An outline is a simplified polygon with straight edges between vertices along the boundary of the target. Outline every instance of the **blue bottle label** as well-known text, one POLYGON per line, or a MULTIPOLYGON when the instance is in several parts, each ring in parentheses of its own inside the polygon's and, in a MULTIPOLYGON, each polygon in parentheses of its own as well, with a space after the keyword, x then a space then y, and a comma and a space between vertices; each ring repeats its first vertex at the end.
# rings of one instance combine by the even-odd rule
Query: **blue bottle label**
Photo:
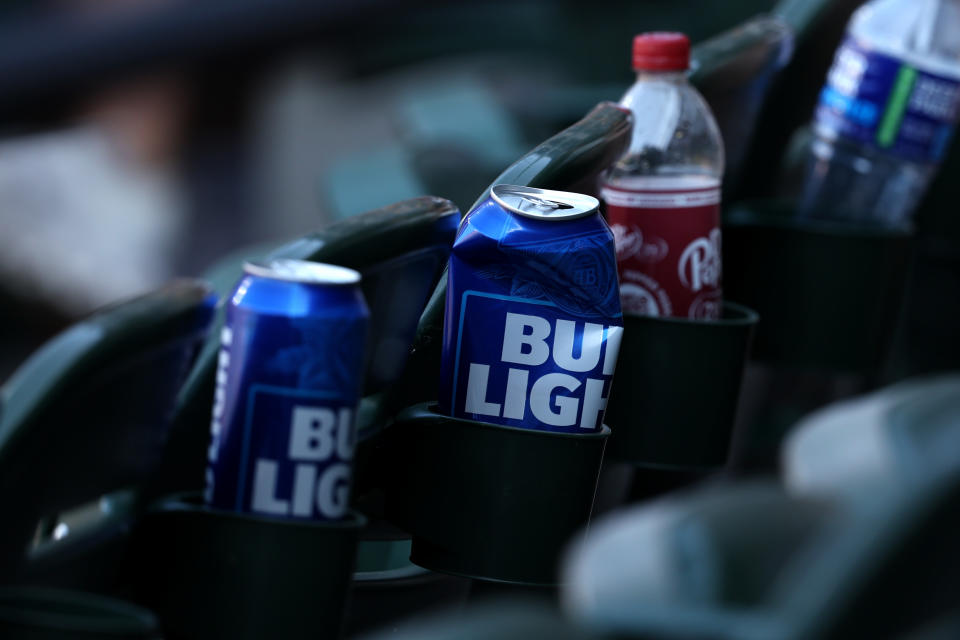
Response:
POLYGON ((830 139, 839 137, 865 144, 910 161, 933 163, 940 161, 947 147, 960 111, 960 80, 921 70, 897 58, 869 49, 849 35, 837 53, 820 96, 815 118, 815 127, 818 134, 830 139))

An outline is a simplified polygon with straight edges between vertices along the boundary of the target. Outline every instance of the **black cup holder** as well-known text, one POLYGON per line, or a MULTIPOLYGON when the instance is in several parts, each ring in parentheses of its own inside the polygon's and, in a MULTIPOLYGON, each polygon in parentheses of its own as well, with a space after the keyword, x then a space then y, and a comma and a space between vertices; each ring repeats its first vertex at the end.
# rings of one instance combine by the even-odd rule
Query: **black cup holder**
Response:
POLYGON ((721 319, 709 321, 669 318, 625 316, 624 334, 605 420, 612 430, 608 454, 614 460, 644 467, 707 471, 723 467, 729 451, 742 376, 753 331, 759 316, 748 308, 725 301, 721 319))
POLYGON ((420 404, 402 411, 390 428, 390 450, 394 452, 396 481, 388 491, 388 512, 396 523, 412 533, 411 560, 427 569, 481 580, 526 585, 555 585, 558 558, 567 543, 582 532, 589 519, 609 428, 595 433, 571 434, 513 428, 440 415, 431 404, 420 404))
POLYGON ((344 520, 327 522, 282 520, 218 510, 204 505, 198 494, 175 495, 158 502, 145 514, 135 534, 134 579, 140 598, 158 613, 168 638, 337 638, 342 622, 346 598, 354 567, 359 532, 366 518, 352 511, 344 520))

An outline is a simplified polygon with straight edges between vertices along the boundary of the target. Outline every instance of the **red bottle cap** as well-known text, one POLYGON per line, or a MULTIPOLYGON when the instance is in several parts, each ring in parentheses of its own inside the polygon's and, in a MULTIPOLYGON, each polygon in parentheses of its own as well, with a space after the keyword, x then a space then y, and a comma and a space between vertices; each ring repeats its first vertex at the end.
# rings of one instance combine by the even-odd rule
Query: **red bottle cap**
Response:
POLYGON ((664 71, 675 70, 685 70, 689 68, 690 50, 690 40, 685 34, 676 32, 651 32, 638 35, 633 40, 633 69, 638 70, 664 71))

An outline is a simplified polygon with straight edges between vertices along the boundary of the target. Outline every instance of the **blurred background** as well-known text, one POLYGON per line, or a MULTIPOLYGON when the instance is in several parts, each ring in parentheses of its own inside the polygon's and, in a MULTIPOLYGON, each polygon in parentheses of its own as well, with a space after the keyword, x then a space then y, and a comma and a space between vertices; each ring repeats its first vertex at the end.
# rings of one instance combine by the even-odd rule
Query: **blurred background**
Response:
MULTIPOLYGON (((447 3, 440 2, 235 0, 52 0, 5 2, 0 13, 0 381, 47 337, 99 306, 152 289, 175 275, 196 275, 234 249, 300 236, 343 217, 427 192, 452 199, 465 211, 490 180, 522 153, 579 118, 600 99, 617 100, 632 80, 629 43, 636 31, 683 28, 696 43, 773 6, 771 0, 743 0, 725 3, 664 0, 584 3, 542 0, 447 3)), ((834 47, 823 44, 824 69, 834 47)))
MULTIPOLYGON (((46 338, 97 307, 152 289, 175 275, 197 275, 234 249, 297 237, 338 219, 426 192, 451 199, 465 211, 490 180, 524 152, 576 120, 600 100, 617 100, 632 81, 630 41, 638 31, 666 29, 686 31, 696 45, 768 11, 793 17, 792 58, 751 123, 750 109, 702 86, 724 130, 728 153, 744 157, 737 177, 725 182, 724 204, 772 193, 793 133, 807 123, 847 19, 859 2, 848 0, 663 0, 578 2, 558 0, 459 2, 224 0, 25 0, 2 3, 0 22, 0 381, 46 338), (731 126, 738 119, 750 125, 738 130, 731 126)), ((959 302, 941 292, 957 283, 955 264, 960 228, 948 205, 926 203, 919 217, 920 236, 932 237, 934 258, 916 268, 910 305, 939 311, 903 319, 889 378, 950 367, 960 350, 945 319, 957 316, 959 302)), ((952 200, 952 153, 934 189, 943 204, 952 200)))

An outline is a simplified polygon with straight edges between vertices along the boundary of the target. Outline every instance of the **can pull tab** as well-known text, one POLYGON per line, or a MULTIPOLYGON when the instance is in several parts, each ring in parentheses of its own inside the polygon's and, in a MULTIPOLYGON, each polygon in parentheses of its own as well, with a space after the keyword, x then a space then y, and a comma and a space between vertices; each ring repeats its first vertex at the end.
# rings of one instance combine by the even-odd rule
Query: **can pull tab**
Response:
POLYGON ((497 184, 491 190, 491 198, 503 209, 523 216, 535 219, 556 221, 572 219, 587 216, 597 212, 599 204, 596 198, 587 195, 522 186, 502 184, 497 184))
POLYGON ((520 196, 520 200, 531 205, 539 211, 547 214, 573 208, 573 206, 569 204, 545 199, 530 195, 520 196))

